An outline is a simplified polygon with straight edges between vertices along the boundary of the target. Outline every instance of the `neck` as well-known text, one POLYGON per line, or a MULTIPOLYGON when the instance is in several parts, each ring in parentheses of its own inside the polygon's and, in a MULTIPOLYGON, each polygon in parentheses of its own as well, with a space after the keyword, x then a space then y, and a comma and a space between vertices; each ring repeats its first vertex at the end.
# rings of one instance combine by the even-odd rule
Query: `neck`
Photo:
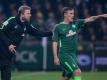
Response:
POLYGON ((65 18, 63 21, 64 24, 68 24, 72 21, 69 21, 69 20, 65 18))

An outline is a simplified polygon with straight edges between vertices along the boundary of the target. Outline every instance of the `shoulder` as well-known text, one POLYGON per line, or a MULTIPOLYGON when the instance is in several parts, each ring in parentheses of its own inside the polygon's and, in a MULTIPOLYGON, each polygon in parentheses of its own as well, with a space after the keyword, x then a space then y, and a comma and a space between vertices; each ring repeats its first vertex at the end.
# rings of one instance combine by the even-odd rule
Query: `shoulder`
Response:
POLYGON ((11 26, 11 23, 12 25, 15 19, 15 17, 9 17, 8 19, 3 22, 0 26, 0 29, 4 29, 5 26, 11 26))
POLYGON ((56 30, 60 29, 62 24, 60 23, 59 23, 55 25, 54 29, 56 30))
POLYGON ((10 23, 14 22, 15 18, 16 17, 10 17, 2 23, 4 24, 2 25, 6 26, 10 23))
POLYGON ((79 22, 84 22, 86 20, 82 19, 76 19, 73 21, 74 23, 79 22))
POLYGON ((54 26, 57 27, 61 26, 61 22, 57 24, 54 26))
POLYGON ((60 28, 63 24, 62 22, 59 23, 55 25, 56 28, 60 28))
POLYGON ((13 17, 10 17, 4 22, 8 21, 6 22, 10 22, 15 20, 15 19, 14 15, 13 17))

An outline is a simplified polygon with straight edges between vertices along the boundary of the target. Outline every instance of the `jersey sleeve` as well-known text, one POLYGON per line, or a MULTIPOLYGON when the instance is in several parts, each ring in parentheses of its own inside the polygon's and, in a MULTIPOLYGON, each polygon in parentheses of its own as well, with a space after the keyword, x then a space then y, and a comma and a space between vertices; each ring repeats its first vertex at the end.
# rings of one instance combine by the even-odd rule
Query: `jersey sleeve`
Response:
POLYGON ((79 30, 84 27, 85 23, 84 19, 77 19, 76 21, 78 31, 79 30))
POLYGON ((59 35, 58 26, 56 25, 54 30, 53 33, 53 40, 54 42, 58 42, 59 40, 59 35))
POLYGON ((41 31, 36 28, 31 24, 29 26, 28 24, 27 33, 30 33, 28 34, 32 35, 36 37, 51 37, 52 36, 52 32, 50 31, 41 31))
POLYGON ((0 35, 1 39, 6 46, 9 46, 11 43, 10 39, 5 35, 5 32, 8 32, 12 26, 13 19, 16 17, 12 17, 10 18, 3 23, 1 24, 0 29, 0 35))

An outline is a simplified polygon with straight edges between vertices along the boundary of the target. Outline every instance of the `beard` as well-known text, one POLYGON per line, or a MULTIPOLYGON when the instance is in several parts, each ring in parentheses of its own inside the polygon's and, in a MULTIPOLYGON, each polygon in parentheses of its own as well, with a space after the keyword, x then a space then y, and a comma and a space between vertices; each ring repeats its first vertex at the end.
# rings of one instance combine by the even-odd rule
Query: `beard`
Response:
POLYGON ((30 17, 29 19, 24 17, 22 17, 22 20, 26 22, 30 22, 30 17))

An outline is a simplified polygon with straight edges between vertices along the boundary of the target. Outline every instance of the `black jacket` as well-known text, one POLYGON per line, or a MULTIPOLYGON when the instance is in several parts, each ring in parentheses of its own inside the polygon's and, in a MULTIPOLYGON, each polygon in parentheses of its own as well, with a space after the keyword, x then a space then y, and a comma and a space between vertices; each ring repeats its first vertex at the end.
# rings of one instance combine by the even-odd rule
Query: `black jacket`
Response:
POLYGON ((52 36, 52 32, 43 32, 38 30, 34 27, 33 26, 31 23, 26 22, 22 23, 19 18, 18 16, 16 17, 11 17, 3 23, 0 27, 0 51, 6 50, 8 50, 8 46, 12 44, 16 46, 17 47, 18 47, 20 43, 24 36, 24 34, 26 34, 27 33, 36 37, 37 36, 42 37, 49 36, 47 37, 52 36), (2 50, 1 50, 2 48, 6 48, 2 50))

